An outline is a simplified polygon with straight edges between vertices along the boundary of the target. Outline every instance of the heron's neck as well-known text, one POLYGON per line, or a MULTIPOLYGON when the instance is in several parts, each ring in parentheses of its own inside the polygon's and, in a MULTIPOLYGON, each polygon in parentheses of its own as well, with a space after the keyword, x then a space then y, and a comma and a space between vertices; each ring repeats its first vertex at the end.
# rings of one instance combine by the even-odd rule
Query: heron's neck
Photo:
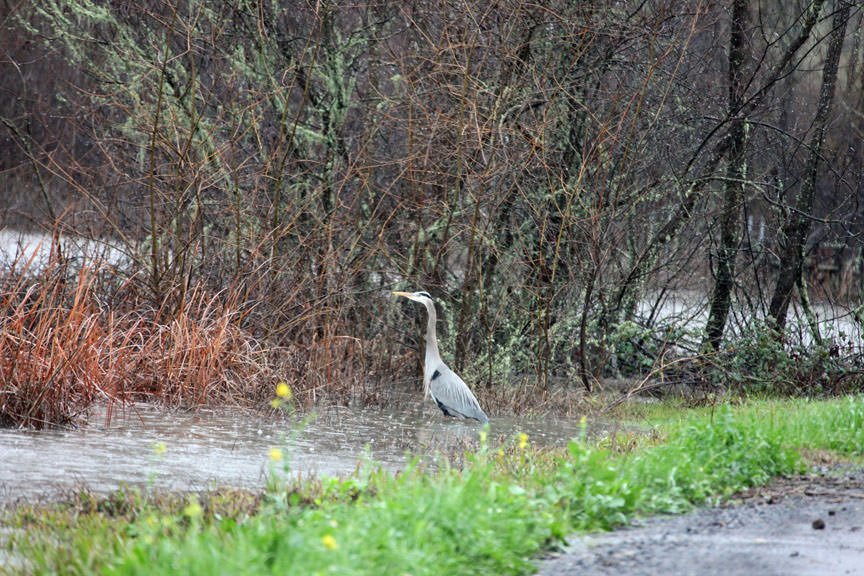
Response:
POLYGON ((430 302, 425 303, 428 314, 427 328, 426 333, 426 351, 425 360, 427 365, 429 365, 430 361, 440 359, 437 341, 436 330, 437 315, 434 304, 430 302))

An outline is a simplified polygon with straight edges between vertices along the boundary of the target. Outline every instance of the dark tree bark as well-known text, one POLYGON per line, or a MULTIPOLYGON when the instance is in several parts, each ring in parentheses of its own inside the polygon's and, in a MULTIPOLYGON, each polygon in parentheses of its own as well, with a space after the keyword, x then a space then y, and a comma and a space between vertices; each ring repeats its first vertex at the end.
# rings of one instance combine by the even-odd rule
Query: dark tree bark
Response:
POLYGON ((838 67, 846 28, 852 4, 844 0, 839 0, 832 22, 832 30, 825 62, 819 98, 812 136, 809 145, 809 156, 801 187, 794 206, 790 209, 782 231, 784 243, 780 253, 780 270, 769 308, 769 320, 773 325, 778 334, 782 334, 785 327, 788 309, 796 282, 801 275, 805 244, 810 231, 816 181, 826 129, 836 85, 838 67))
MULTIPOLYGON (((733 118, 724 118, 714 129, 710 130, 686 163, 680 177, 682 181, 690 180, 691 184, 682 197, 680 204, 663 226, 651 238, 635 260, 614 299, 604 324, 613 325, 619 321, 621 312, 629 309, 640 291, 643 279, 650 275, 660 253, 677 235, 694 213, 694 206, 708 184, 713 181, 715 169, 729 153, 731 140, 727 126, 733 118), (708 146, 712 146, 707 162, 697 175, 689 176, 691 169, 696 166, 708 146)), ((798 64, 798 53, 810 38, 812 32, 820 17, 825 0, 812 0, 795 19, 802 24, 796 34, 762 85, 752 93, 742 105, 740 115, 745 117, 752 112, 757 110, 780 81, 792 74, 798 64)))
POLYGON ((745 0, 733 0, 728 65, 728 96, 730 123, 724 202, 720 225, 721 234, 716 277, 706 329, 707 342, 716 350, 720 347, 731 303, 731 296, 735 280, 734 271, 741 235, 740 224, 746 166, 745 157, 747 137, 746 114, 742 109, 746 90, 744 78, 745 60, 749 57, 750 47, 747 32, 749 24, 749 2, 745 0))

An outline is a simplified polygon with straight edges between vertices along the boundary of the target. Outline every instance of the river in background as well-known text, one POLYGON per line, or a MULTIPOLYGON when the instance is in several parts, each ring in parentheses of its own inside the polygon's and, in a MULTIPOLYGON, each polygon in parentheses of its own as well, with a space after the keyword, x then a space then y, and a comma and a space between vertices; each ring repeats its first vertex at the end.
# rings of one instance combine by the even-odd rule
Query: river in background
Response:
MULTIPOLYGON (((0 229, 0 267, 7 268, 17 262, 16 268, 21 271, 27 265, 27 270, 34 271, 42 269, 49 263, 53 250, 58 249, 50 235, 4 229, 0 229)), ((58 238, 61 254, 74 262, 96 263, 100 265, 118 266, 125 265, 130 260, 119 247, 108 242, 63 235, 58 238)))
MULTIPOLYGON (((643 321, 651 320, 651 325, 657 327, 684 328, 692 332, 690 345, 698 349, 709 314, 709 300, 706 294, 697 290, 681 290, 666 290, 662 294, 649 291, 637 305, 636 314, 643 321)), ((811 307, 817 320, 820 336, 824 339, 832 339, 846 348, 843 353, 864 353, 864 336, 861 325, 855 321, 850 305, 831 302, 812 302, 811 307)), ((767 316, 768 302, 750 302, 746 311, 734 300, 724 335, 731 340, 753 336, 754 317, 763 322, 767 316), (749 306, 761 308, 755 315, 749 311, 749 306)), ((796 301, 790 305, 787 320, 787 342, 809 346, 814 343, 814 337, 801 307, 796 301)))
MULTIPOLYGON (((91 415, 87 426, 76 429, 31 431, 0 429, 0 503, 57 494, 81 487, 103 494, 124 486, 148 487, 173 490, 198 490, 218 486, 262 488, 271 469, 270 450, 280 448, 289 474, 312 475, 337 475, 349 473, 370 460, 390 470, 403 469, 412 454, 434 465, 434 454, 460 452, 477 445, 481 426, 473 421, 443 417, 429 401, 422 405, 419 396, 413 408, 393 409, 328 407, 308 416, 275 416, 252 411, 199 409, 191 412, 170 411, 147 405, 134 405, 114 415, 106 426, 104 412, 91 415)), ((547 417, 492 418, 489 434, 490 442, 511 441, 520 432, 526 433, 533 444, 562 446, 581 432, 578 418, 570 420, 547 417)), ((607 433, 610 427, 592 423, 591 434, 607 433)))
MULTIPOLYGON (((649 290, 637 305, 636 312, 641 321, 656 327, 684 328, 693 332, 688 346, 698 348, 702 338, 701 332, 708 320, 708 296, 704 291, 689 289, 669 289, 661 292, 649 290)), ((27 261, 31 271, 39 270, 49 262, 54 244, 50 235, 0 229, 0 269, 7 268, 17 261, 19 271, 27 261)), ((845 353, 864 353, 864 336, 861 325, 854 320, 851 306, 839 303, 815 301, 812 306, 822 337, 835 340, 846 348, 845 353)), ((63 256, 74 264, 86 262, 100 266, 125 267, 131 259, 119 246, 110 242, 70 236, 59 236, 63 256)), ((768 303, 749 300, 747 306, 738 305, 734 299, 725 334, 733 338, 752 334, 754 312, 757 319, 763 320, 767 313, 768 303)), ((801 308, 796 301, 789 308, 787 326, 788 342, 809 346, 815 340, 801 308)))

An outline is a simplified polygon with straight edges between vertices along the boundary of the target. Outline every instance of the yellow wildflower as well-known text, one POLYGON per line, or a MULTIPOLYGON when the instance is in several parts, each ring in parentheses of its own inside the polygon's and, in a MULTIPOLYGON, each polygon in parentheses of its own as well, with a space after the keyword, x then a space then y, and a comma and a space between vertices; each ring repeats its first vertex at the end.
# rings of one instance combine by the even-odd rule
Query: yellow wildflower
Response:
POLYGON ((190 519, 195 519, 199 518, 202 514, 202 508, 200 504, 196 500, 190 499, 189 502, 183 511, 184 516, 190 519))
POLYGON ((282 402, 279 398, 275 398, 271 400, 270 404, 273 409, 279 409, 282 403, 282 402))
POLYGON ((334 537, 330 534, 326 534, 321 539, 323 546, 328 550, 332 551, 337 549, 338 545, 334 537))
POLYGON ((167 445, 163 442, 156 442, 153 446, 153 451, 155 455, 160 456, 166 453, 167 449, 167 445))
POLYGON ((280 462, 283 458, 283 453, 280 448, 272 447, 269 452, 269 457, 272 462, 280 462))
POLYGON ((518 435, 518 446, 520 450, 523 450, 527 447, 528 443, 528 436, 525 432, 520 432, 518 435))
POLYGON ((277 384, 276 389, 276 395, 280 398, 290 400, 292 396, 292 392, 290 386, 286 382, 282 381, 277 384))

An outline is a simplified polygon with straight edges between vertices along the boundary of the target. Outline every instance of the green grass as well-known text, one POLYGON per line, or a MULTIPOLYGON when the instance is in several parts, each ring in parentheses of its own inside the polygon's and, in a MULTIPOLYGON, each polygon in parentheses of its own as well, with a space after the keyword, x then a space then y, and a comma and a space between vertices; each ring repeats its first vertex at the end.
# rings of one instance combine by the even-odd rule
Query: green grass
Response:
POLYGON ((679 512, 780 475, 802 472, 806 466, 798 450, 829 450, 848 455, 861 455, 864 418, 864 398, 848 398, 832 401, 761 401, 697 411, 664 421, 662 441, 643 442, 628 450, 614 449, 615 443, 593 444, 584 436, 571 442, 566 450, 551 451, 520 447, 517 440, 502 448, 483 446, 457 469, 443 462, 435 473, 413 466, 397 476, 370 468, 347 478, 275 483, 260 503, 234 507, 193 500, 168 505, 132 495, 102 510, 78 506, 16 511, 4 519, 16 557, 28 559, 19 571, 59 574, 319 574, 518 574, 531 572, 531 557, 561 542, 571 531, 609 529, 637 515, 679 512))
POLYGON ((738 410, 742 418, 760 422, 762 427, 769 427, 787 443, 799 449, 828 450, 850 456, 860 456, 864 450, 864 397, 847 397, 830 401, 817 401, 805 399, 764 401, 746 405, 738 410))

